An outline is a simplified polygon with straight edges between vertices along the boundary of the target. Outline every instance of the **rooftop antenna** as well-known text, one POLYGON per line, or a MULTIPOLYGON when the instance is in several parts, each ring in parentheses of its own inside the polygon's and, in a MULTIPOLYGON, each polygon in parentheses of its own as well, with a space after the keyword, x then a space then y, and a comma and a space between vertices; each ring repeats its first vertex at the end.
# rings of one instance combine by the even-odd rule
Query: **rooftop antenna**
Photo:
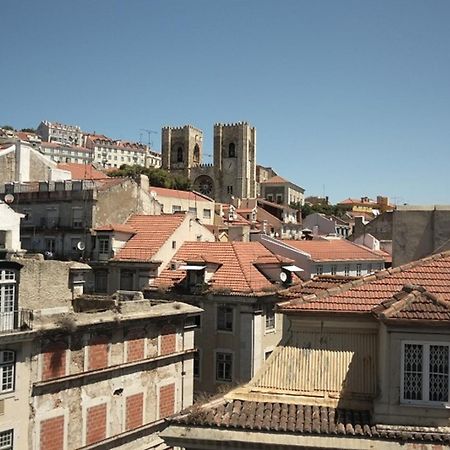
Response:
POLYGON ((139 130, 147 132, 148 136, 148 145, 151 149, 153 147, 153 143, 151 139, 151 134, 158 134, 158 132, 150 129, 141 129, 139 130))

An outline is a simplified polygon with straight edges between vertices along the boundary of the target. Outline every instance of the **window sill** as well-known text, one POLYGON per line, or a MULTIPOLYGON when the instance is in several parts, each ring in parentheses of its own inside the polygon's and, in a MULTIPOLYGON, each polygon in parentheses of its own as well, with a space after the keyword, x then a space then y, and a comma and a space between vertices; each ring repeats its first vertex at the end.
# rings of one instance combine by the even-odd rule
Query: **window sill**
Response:
POLYGON ((450 403, 435 402, 417 401, 400 401, 399 405, 402 406, 420 408, 445 409, 450 409, 450 403))
POLYGON ((265 329, 264 333, 265 335, 274 334, 276 333, 276 328, 272 328, 270 329, 265 329))

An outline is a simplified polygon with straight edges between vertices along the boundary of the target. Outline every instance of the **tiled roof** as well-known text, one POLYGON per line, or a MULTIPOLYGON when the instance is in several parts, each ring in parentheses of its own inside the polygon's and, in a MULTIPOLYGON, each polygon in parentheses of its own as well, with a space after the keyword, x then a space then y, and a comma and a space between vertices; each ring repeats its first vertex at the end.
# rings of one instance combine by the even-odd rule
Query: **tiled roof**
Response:
POLYGON ((450 251, 430 256, 420 260, 397 267, 378 272, 325 291, 321 293, 317 293, 310 295, 302 296, 280 305, 282 310, 291 311, 310 311, 364 313, 369 313, 375 308, 402 290, 405 284, 410 284, 421 286, 444 302, 450 302, 450 251))
POLYGON ((382 256, 365 247, 343 239, 316 239, 312 240, 283 240, 283 243, 287 244, 295 248, 311 255, 311 259, 316 262, 329 261, 362 260, 383 260, 382 256))
POLYGON ((358 278, 354 277, 339 275, 318 275, 312 279, 304 282, 298 285, 292 286, 285 290, 280 292, 279 294, 284 297, 297 297, 301 295, 319 294, 320 293, 349 282, 358 278))
POLYGON ((179 214, 170 214, 166 215, 153 216, 149 215, 132 215, 125 224, 135 230, 136 234, 122 247, 114 258, 116 260, 127 260, 150 261, 160 248, 181 224, 185 218, 185 215, 179 214))
POLYGON ((177 199, 196 201, 214 201, 208 197, 196 192, 190 191, 184 191, 180 190, 157 187, 150 186, 149 190, 155 192, 157 196, 164 197, 179 198, 177 199))
MULTIPOLYGON (((229 290, 233 293, 244 293, 248 294, 262 291, 273 286, 271 282, 257 269, 255 265, 261 257, 270 257, 273 262, 273 254, 258 242, 186 242, 175 255, 174 260, 186 262, 190 261, 196 256, 202 256, 205 261, 223 264, 217 269, 212 278, 212 288, 229 290)), ((174 271, 166 268, 155 281, 155 286, 170 286, 181 280, 185 276, 185 272, 180 270, 174 271), (180 273, 180 275, 173 274, 175 272, 180 273)))
POLYGON ((261 184, 281 184, 288 183, 288 181, 283 178, 282 177, 277 175, 278 176, 274 176, 266 180, 261 182, 261 184))
POLYGON ((374 308, 373 312, 382 319, 389 320, 416 320, 443 321, 450 322, 450 302, 443 301, 439 297, 428 292, 422 286, 405 285, 399 293, 393 295, 390 299, 383 301, 379 307, 374 308))
POLYGON ((62 170, 66 170, 71 172, 71 176, 73 180, 94 179, 102 179, 107 178, 105 174, 101 172, 96 169, 90 164, 63 163, 59 163, 57 167, 62 170))
POLYGON ((136 234, 136 230, 130 226, 125 224, 109 224, 101 226, 95 228, 94 231, 100 232, 103 231, 111 232, 112 231, 121 232, 125 233, 136 234))
POLYGON ((406 427, 373 424, 369 411, 361 410, 361 411, 313 405, 279 403, 233 400, 226 400, 195 410, 189 414, 180 415, 172 419, 173 423, 189 426, 211 427, 215 428, 258 431, 267 432, 294 433, 302 435, 324 435, 329 437, 340 436, 359 438, 372 438, 409 441, 450 443, 450 434, 439 429, 422 427, 406 427))

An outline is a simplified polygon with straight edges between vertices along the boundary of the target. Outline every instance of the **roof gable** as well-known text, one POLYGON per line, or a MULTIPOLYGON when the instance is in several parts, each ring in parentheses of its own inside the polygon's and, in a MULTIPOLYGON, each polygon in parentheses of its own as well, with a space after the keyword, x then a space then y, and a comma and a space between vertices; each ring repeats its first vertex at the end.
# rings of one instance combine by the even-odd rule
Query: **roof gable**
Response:
POLYGON ((287 312, 294 311, 336 312, 353 313, 370 313, 373 309, 392 297, 401 290, 405 284, 419 285, 444 302, 450 302, 450 252, 433 255, 426 258, 391 269, 386 270, 343 284, 338 287, 328 289, 323 292, 305 296, 300 296, 281 305, 281 309, 287 312))

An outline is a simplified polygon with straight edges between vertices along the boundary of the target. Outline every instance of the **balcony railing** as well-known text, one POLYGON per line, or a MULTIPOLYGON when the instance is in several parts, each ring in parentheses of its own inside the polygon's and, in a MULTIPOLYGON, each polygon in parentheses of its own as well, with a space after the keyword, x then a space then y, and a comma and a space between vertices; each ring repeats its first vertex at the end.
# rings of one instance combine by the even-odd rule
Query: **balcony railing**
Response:
POLYGON ((16 331, 24 331, 31 330, 32 326, 33 314, 31 310, 25 309, 19 309, 8 312, 0 312, 0 334, 10 333, 16 331))

